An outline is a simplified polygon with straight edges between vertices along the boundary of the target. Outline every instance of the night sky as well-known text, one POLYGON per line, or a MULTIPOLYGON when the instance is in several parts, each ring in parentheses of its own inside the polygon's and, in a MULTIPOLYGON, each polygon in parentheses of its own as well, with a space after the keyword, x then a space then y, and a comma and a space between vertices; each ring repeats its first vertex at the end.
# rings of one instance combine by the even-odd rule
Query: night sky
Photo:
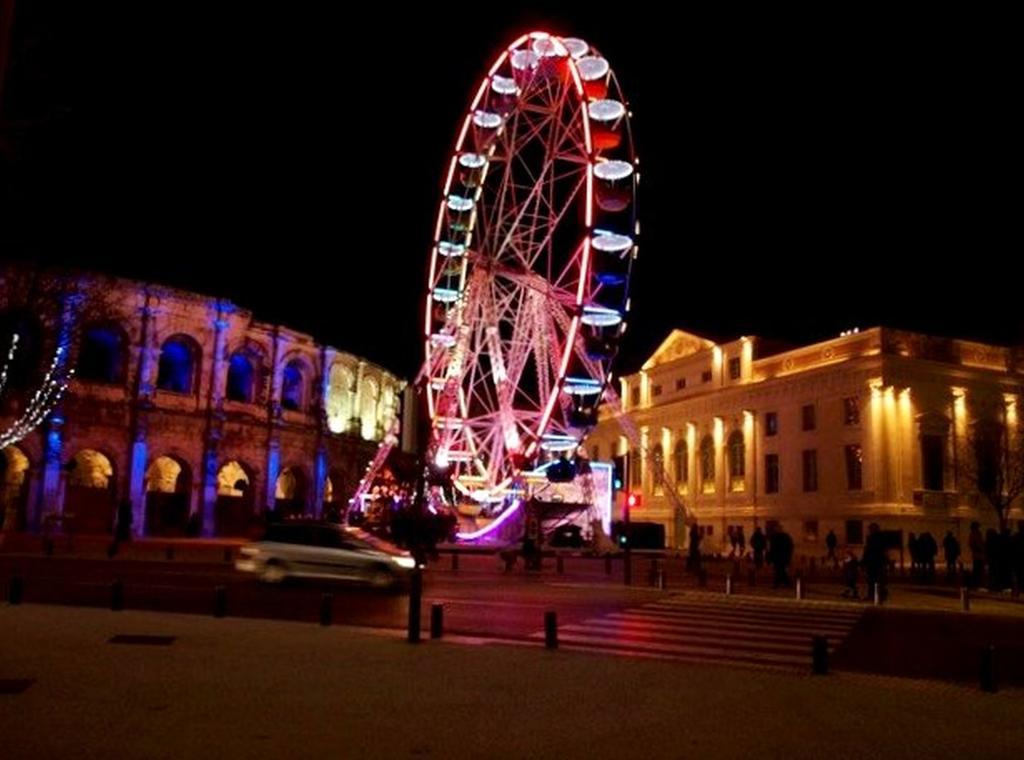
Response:
POLYGON ((622 368, 634 369, 674 326, 720 338, 755 334, 796 342, 832 336, 847 327, 881 324, 1004 343, 1024 340, 1016 262, 1020 255, 1019 210, 1020 152, 1019 81, 1008 49, 959 19, 810 17, 622 13, 545 14, 460 3, 411 14, 399 4, 365 4, 358 20, 337 10, 239 6, 232 12, 178 4, 118 11, 22 0, 18 3, 10 74, 4 93, 5 151, 0 166, 0 254, 76 264, 228 297, 268 321, 279 321, 411 376, 419 369, 421 304, 433 219, 448 154, 472 91, 503 45, 534 27, 588 39, 608 57, 630 99, 642 172, 641 211, 643 234, 622 368))

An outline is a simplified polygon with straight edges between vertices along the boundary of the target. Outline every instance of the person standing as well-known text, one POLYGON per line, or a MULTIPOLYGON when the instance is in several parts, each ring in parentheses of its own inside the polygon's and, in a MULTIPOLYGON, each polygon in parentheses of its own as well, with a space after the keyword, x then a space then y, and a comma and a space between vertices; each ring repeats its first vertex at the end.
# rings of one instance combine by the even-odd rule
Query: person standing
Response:
POLYGON ((887 562, 887 555, 883 536, 877 523, 870 523, 869 530, 862 557, 861 563, 864 567, 868 589, 869 599, 877 590, 880 598, 884 598, 884 575, 887 562))
POLYGON ((700 552, 701 534, 697 522, 695 520, 691 525, 689 535, 688 568, 689 572, 700 572, 701 558, 700 552))
POLYGON ((980 523, 975 521, 971 524, 968 542, 972 557, 971 587, 976 588, 980 585, 984 574, 984 569, 986 560, 985 547, 985 541, 981 532, 980 523))
POLYGON ((834 569, 838 563, 838 559, 836 555, 837 539, 834 530, 830 529, 826 537, 827 556, 826 560, 832 563, 834 569))
POLYGON ((750 542, 754 558, 755 565, 758 569, 762 567, 764 560, 764 556, 766 540, 760 526, 756 526, 751 538, 750 542))
POLYGON ((781 586, 790 587, 790 581, 787 570, 792 558, 794 547, 792 539, 788 533, 780 526, 771 534, 769 556, 774 570, 773 587, 777 588, 781 586))

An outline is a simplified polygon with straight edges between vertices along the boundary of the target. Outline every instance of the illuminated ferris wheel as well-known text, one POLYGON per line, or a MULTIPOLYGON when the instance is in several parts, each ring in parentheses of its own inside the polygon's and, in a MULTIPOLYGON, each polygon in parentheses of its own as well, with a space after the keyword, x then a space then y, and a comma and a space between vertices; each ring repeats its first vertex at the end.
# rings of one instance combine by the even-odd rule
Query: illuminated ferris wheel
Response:
POLYGON ((629 108, 606 58, 583 40, 535 32, 518 39, 502 52, 481 82, 462 123, 445 180, 435 228, 425 309, 426 397, 432 427, 430 453, 435 466, 448 469, 459 498, 485 504, 499 502, 520 489, 525 476, 570 464, 588 431, 595 424, 629 308, 629 280, 639 232, 636 197, 639 176, 631 137, 629 108))

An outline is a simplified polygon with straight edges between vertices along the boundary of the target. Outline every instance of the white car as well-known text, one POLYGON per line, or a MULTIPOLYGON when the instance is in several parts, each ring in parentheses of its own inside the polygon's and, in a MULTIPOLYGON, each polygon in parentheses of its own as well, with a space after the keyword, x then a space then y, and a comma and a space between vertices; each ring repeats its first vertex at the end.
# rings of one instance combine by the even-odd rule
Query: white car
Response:
POLYGON ((322 522, 290 521, 269 525, 263 540, 240 547, 240 557, 235 564, 237 570, 257 574, 263 582, 278 584, 290 578, 312 578, 361 581, 379 588, 393 587, 405 581, 415 568, 415 561, 410 554, 357 528, 322 522))

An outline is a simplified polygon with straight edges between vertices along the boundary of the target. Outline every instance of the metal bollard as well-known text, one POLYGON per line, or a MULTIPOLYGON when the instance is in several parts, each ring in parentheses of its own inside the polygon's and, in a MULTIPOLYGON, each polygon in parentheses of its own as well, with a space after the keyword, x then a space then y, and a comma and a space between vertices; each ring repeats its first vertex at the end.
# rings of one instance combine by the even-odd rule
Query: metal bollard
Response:
POLYGON ((961 610, 965 612, 970 611, 970 598, 969 589, 965 587, 960 588, 961 610))
POLYGON ((756 586, 756 570, 752 567, 748 572, 748 585, 752 587, 756 586))
POLYGON ((221 618, 226 617, 227 605, 227 600, 226 587, 221 585, 215 587, 214 594, 214 604, 213 613, 214 617, 221 618))
POLYGON ((605 572, 608 576, 612 574, 612 557, 610 553, 605 555, 605 572))
POLYGON ((873 586, 873 602, 874 606, 881 606, 881 590, 880 585, 877 581, 873 586))
POLYGON ((23 591, 23 580, 17 573, 10 577, 9 583, 7 600, 10 605, 20 605, 22 601, 23 591))
POLYGON ((802 578, 798 577, 796 579, 795 592, 797 600, 804 600, 804 593, 802 581, 802 578))
POLYGON ((660 568, 659 567, 657 581, 659 590, 665 590, 667 585, 666 580, 666 571, 664 567, 660 568))
POLYGON ((411 643, 420 643, 422 586, 422 573, 418 566, 413 572, 410 583, 408 607, 408 641, 411 643))
POLYGON ((648 578, 648 585, 655 586, 657 582, 657 560, 653 559, 649 559, 648 578))
POLYGON ((320 622, 321 626, 329 626, 332 624, 333 614, 333 594, 329 593, 323 593, 321 598, 320 611, 320 622))
POLYGON ((560 575, 564 573, 564 559, 560 554, 556 556, 556 573, 560 575))
POLYGON ((451 570, 454 572, 459 570, 459 554, 456 552, 452 552, 451 559, 451 570))
POLYGON ((699 587, 703 588, 707 588, 707 582, 708 578, 706 569, 702 567, 698 569, 698 583, 699 587))
POLYGON ((443 632, 443 604, 436 603, 431 606, 431 624, 430 633, 431 639, 438 639, 442 638, 443 632))
POLYGON ((727 574, 725 578, 725 595, 732 595, 733 591, 733 583, 731 574, 727 574))
POLYGON ((111 596, 110 607, 112 611, 119 611, 123 610, 123 584, 120 579, 116 579, 111 584, 111 596))
POLYGON ((812 639, 812 673, 819 675, 827 674, 828 670, 828 645, 826 636, 816 635, 812 639))
POLYGON ((994 645, 989 645, 982 650, 980 666, 980 687, 982 691, 993 693, 998 692, 998 687, 994 645))
POLYGON ((545 628, 545 646, 549 649, 556 649, 558 645, 557 620, 557 613, 554 611, 547 611, 544 616, 545 628))

